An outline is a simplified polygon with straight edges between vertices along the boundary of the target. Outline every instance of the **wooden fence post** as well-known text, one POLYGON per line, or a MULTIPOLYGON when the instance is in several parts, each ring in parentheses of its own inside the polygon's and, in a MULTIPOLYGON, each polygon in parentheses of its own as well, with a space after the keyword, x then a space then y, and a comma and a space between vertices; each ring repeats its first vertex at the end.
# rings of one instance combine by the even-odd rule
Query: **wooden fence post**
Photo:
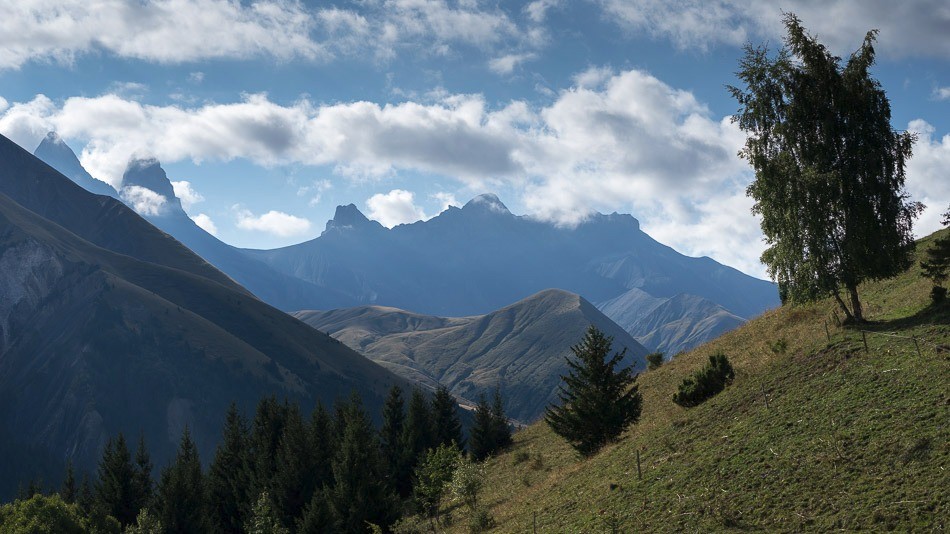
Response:
POLYGON ((640 457, 640 452, 638 448, 636 452, 637 465, 638 475, 638 479, 642 480, 642 475, 640 457))
POLYGON ((827 338, 829 345, 831 342, 830 333, 828 327, 827 320, 824 321, 824 326, 826 333, 827 338))
POLYGON ((918 356, 919 357, 921 357, 921 353, 918 341, 916 337, 917 336, 912 336, 918 356))
POLYGON ((869 351, 867 341, 866 332, 862 330, 862 332, 861 330, 864 347, 867 354, 869 351))

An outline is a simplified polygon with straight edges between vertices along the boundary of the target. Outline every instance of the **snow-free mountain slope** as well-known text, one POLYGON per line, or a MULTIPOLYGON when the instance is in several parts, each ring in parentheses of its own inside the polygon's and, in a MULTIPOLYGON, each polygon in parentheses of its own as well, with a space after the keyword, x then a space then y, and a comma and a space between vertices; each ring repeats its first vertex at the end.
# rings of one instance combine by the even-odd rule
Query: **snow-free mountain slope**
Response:
POLYGON ((646 349, 587 301, 575 294, 552 288, 485 315, 450 318, 423 315, 388 307, 368 306, 323 312, 304 311, 293 314, 318 330, 324 331, 400 375, 414 380, 423 375, 430 384, 443 383, 457 396, 472 401, 481 393, 490 394, 496 386, 502 391, 510 417, 526 422, 537 419, 548 404, 556 402, 560 376, 567 373, 566 357, 571 355, 570 347, 580 341, 589 325, 593 324, 613 338, 615 351, 628 350, 622 365, 643 369, 646 349))

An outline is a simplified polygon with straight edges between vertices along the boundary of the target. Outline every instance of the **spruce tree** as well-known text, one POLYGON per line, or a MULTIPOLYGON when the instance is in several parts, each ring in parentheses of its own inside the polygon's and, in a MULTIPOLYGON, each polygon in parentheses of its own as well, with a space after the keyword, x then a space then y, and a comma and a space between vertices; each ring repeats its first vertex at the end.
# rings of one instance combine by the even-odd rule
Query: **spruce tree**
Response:
POLYGON ((95 496, 94 491, 87 474, 83 474, 82 480, 79 487, 79 490, 76 502, 84 513, 89 514, 95 506, 95 496))
POLYGON ((337 437, 332 434, 333 423, 329 413, 322 403, 318 402, 311 416, 309 433, 310 437, 310 450, 313 457, 314 471, 314 486, 318 491, 325 486, 332 485, 333 477, 331 464, 334 457, 338 443, 337 437))
POLYGON ((495 422, 493 417, 491 408, 483 392, 479 397, 474 413, 474 421, 470 430, 469 451, 475 461, 481 461, 494 453, 497 447, 495 422))
POLYGON ((408 495, 409 472, 405 468, 407 461, 402 438, 405 431, 405 407, 402 394, 402 389, 398 386, 392 386, 383 407, 383 422, 380 432, 380 444, 388 476, 394 488, 402 495, 408 495))
POLYGON ((108 440, 98 467, 98 477, 95 489, 96 504, 104 513, 117 519, 123 527, 135 522, 139 509, 134 487, 135 470, 132 464, 132 458, 123 435, 119 433, 117 437, 108 440))
POLYGON ((410 396, 403 436, 403 449, 406 456, 406 466, 411 472, 421 460, 429 449, 433 447, 434 438, 432 417, 429 402, 424 393, 418 388, 414 388, 410 396))
POLYGON ((158 490, 158 516, 167 534, 201 534, 211 530, 207 512, 206 491, 197 448, 191 437, 187 426, 182 435, 177 455, 172 465, 163 471, 158 490))
POLYGON ((325 489, 315 492, 302 517, 297 525, 297 534, 331 534, 335 533, 332 515, 327 503, 329 489, 325 489))
POLYGON ((316 468, 311 448, 311 441, 307 426, 303 421, 298 408, 295 404, 287 412, 280 445, 276 460, 277 470, 274 478, 272 498, 275 504, 275 509, 282 525, 289 528, 294 526, 298 518, 302 516, 305 507, 309 504, 316 489, 316 468))
POLYGON ((245 526, 245 531, 249 534, 289 534, 289 530, 286 527, 282 526, 277 513, 272 506, 272 498, 264 491, 256 500, 249 518, 245 526))
MULTIPOLYGON (((950 273, 950 233, 934 240, 933 244, 927 249, 920 264, 923 275, 933 283, 931 298, 934 304, 941 304, 946 300, 947 290, 943 285, 947 280, 950 273)), ((943 214, 943 226, 950 226, 950 209, 943 214)))
POLYGON ((288 408, 287 402, 281 403, 274 397, 266 397, 259 402, 253 424, 253 428, 249 446, 253 480, 252 484, 253 496, 264 492, 273 493, 273 482, 277 469, 276 458, 282 436, 288 408))
POLYGON ((250 514, 252 504, 250 496, 251 476, 248 455, 248 430, 247 425, 236 404, 232 403, 226 417, 222 440, 218 446, 208 474, 209 513, 212 530, 217 533, 228 533, 241 532, 250 514))
POLYGON ((508 418, 505 413, 503 399, 499 388, 496 388, 494 393, 491 413, 495 437, 495 452, 509 447, 512 443, 512 438, 511 429, 508 418))
MULTIPOLYGON (((151 503, 154 492, 154 483, 152 477, 152 470, 153 468, 149 453, 146 446, 144 435, 140 435, 138 446, 136 451, 132 489, 134 507, 138 510, 148 507, 151 503)), ((140 515, 137 512, 136 519, 140 515)))
POLYGON ((327 495, 336 530, 344 532, 364 532, 368 522, 386 527, 396 518, 396 500, 384 477, 384 469, 377 436, 364 410, 359 395, 354 392, 344 411, 345 428, 340 446, 333 464, 335 484, 327 495))
POLYGON ((605 445, 619 437, 624 430, 639 419, 643 400, 636 386, 632 367, 617 369, 626 353, 626 349, 610 357, 612 339, 591 324, 580 344, 570 347, 575 359, 567 358, 570 373, 562 378, 559 396, 562 402, 560 406, 551 406, 546 410, 545 419, 554 432, 566 439, 578 452, 585 456, 592 455, 605 445))
POLYGON ((434 446, 456 443, 460 450, 464 450, 464 442, 462 434, 462 427, 458 411, 458 406, 454 398, 445 386, 440 385, 433 398, 432 405, 434 440, 434 446))
POLYGON ((78 490, 75 477, 72 460, 71 458, 67 460, 65 473, 62 485, 59 493, 63 501, 68 504, 72 504, 76 502, 78 495, 78 490))

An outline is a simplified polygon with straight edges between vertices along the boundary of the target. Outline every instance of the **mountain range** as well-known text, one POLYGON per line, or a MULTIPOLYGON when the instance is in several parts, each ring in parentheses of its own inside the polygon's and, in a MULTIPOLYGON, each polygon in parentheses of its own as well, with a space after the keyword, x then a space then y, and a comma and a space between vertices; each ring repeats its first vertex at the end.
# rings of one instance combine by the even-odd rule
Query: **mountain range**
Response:
POLYGON ((548 405, 558 403, 560 377, 569 371, 565 358, 571 355, 570 347, 580 341, 589 325, 593 325, 613 338, 613 351, 627 351, 620 365, 640 371, 644 369, 647 349, 582 297, 562 290, 549 289, 485 315, 451 318, 422 315, 390 307, 364 306, 328 311, 303 311, 292 314, 317 329, 326 332, 395 373, 408 379, 432 385, 443 384, 458 398, 473 402, 480 394, 499 389, 505 401, 507 415, 519 421, 530 422, 541 416, 548 405))
POLYGON ((233 401, 248 414, 262 396, 273 395, 299 402, 303 409, 358 391, 371 411, 379 413, 385 393, 393 384, 409 388, 410 384, 335 340, 263 302, 187 248, 112 197, 91 194, 4 137, 0 136, 0 435, 0 448, 14 442, 63 460, 69 457, 82 472, 92 468, 106 439, 121 431, 132 440, 142 433, 160 466, 173 454, 183 428, 189 427, 203 457, 210 460, 228 405, 233 401))

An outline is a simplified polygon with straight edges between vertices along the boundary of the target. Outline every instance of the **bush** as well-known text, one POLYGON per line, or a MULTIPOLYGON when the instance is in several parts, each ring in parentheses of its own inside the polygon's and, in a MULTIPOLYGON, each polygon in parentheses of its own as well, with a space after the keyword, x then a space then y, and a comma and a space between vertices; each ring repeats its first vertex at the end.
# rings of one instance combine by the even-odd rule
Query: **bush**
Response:
POLYGON ((648 370, 654 370, 658 368, 662 365, 664 360, 664 356, 663 352, 654 352, 646 355, 646 360, 648 364, 648 370))
POLYGON ((726 356, 720 352, 711 356, 707 365, 683 381, 673 399, 676 404, 687 408, 696 406, 722 391, 735 377, 735 373, 726 356))

